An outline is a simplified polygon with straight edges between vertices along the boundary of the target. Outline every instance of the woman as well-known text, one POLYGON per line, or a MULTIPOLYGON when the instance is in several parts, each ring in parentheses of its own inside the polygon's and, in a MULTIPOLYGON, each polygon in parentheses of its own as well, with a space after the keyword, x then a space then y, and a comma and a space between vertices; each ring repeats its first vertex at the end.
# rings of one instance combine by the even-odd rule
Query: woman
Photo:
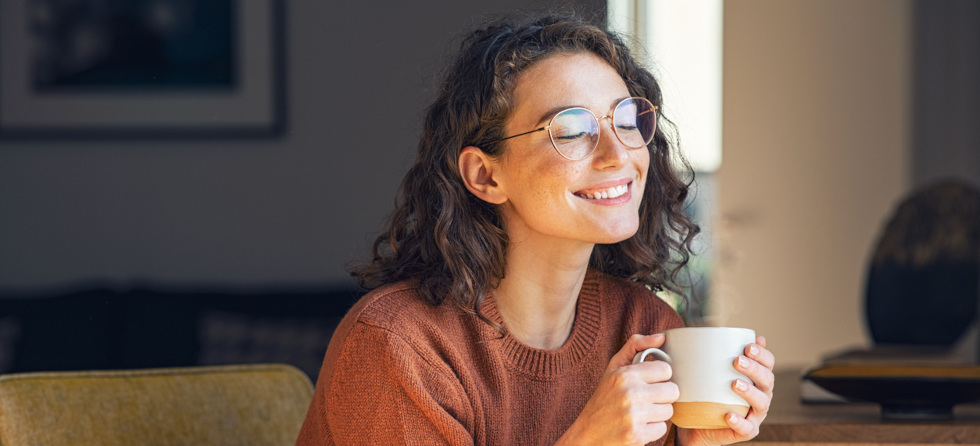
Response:
POLYGON ((678 391, 666 362, 630 363, 636 352, 663 344, 662 331, 683 325, 679 316, 650 291, 671 288, 671 279, 686 261, 697 227, 681 213, 688 185, 673 172, 673 149, 656 122, 662 96, 654 78, 634 61, 624 44, 610 33, 574 18, 550 16, 519 24, 497 23, 467 37, 428 113, 415 162, 402 183, 388 231, 375 241, 372 260, 352 273, 370 291, 346 316, 331 340, 313 400, 297 444, 472 444, 513 445, 550 444, 645 444, 658 441, 682 444, 724 444, 753 438, 766 414, 773 389, 773 358, 761 337, 735 363, 755 384, 737 381, 732 386, 753 406, 746 418, 731 415, 728 430, 675 430, 668 422, 678 391))

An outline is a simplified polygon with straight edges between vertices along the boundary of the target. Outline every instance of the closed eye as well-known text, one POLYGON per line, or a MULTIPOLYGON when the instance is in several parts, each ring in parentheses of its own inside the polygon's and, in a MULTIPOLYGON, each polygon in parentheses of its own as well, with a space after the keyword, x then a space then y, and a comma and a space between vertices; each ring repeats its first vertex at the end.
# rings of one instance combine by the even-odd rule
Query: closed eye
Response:
POLYGON ((586 137, 590 133, 582 131, 576 134, 560 135, 556 136, 555 140, 566 141, 572 141, 581 138, 586 137))

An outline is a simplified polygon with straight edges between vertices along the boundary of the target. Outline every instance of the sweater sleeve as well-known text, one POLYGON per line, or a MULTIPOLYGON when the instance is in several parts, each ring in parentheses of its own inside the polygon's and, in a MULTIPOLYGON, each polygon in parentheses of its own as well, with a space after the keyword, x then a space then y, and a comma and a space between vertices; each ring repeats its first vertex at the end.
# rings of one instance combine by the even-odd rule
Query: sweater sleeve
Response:
POLYGON ((306 421, 296 445, 332 444, 341 445, 395 444, 416 445, 473 445, 473 411, 460 383, 447 365, 438 361, 436 357, 417 348, 396 333, 366 323, 357 323, 350 331, 339 353, 331 365, 332 370, 320 378, 328 378, 329 382, 318 384, 310 414, 325 419, 306 421))

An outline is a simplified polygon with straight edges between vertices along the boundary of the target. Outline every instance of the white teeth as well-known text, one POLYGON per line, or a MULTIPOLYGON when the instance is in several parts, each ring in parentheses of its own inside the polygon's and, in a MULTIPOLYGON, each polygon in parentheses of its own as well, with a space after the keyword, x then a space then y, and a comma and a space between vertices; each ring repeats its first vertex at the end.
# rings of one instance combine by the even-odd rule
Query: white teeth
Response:
POLYGON ((584 197, 588 199, 603 199, 616 198, 625 194, 628 190, 628 185, 623 185, 611 187, 607 189, 598 191, 594 191, 593 193, 585 193, 584 197))

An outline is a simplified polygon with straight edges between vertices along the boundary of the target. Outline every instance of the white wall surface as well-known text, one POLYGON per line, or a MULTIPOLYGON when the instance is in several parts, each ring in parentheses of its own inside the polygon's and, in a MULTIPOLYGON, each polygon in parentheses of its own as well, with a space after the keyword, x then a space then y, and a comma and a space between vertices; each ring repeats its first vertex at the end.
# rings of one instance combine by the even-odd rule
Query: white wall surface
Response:
POLYGON ((715 323, 751 327, 768 338, 782 368, 815 366, 821 355, 846 347, 868 345, 863 306, 864 279, 871 251, 879 229, 909 185, 911 93, 911 9, 909 0, 831 0, 817 1, 743 0, 725 2, 723 164, 718 173, 719 217, 715 247, 720 257, 713 294, 715 323))

